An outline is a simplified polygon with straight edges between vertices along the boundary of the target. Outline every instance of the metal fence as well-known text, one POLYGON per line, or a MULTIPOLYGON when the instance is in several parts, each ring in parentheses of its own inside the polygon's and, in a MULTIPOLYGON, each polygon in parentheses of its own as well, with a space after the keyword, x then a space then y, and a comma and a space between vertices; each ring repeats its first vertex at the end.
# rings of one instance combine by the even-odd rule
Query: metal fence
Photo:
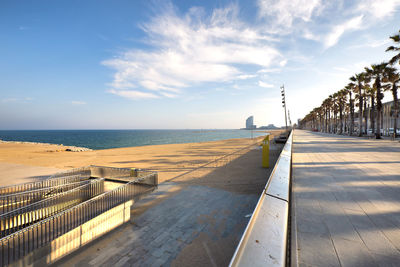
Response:
POLYGON ((89 180, 84 180, 78 182, 49 187, 33 190, 23 192, 19 192, 14 194, 0 195, 0 214, 6 213, 18 208, 20 208, 39 201, 48 198, 52 197, 56 195, 70 190, 85 184, 89 183, 89 180))
POLYGON ((0 215, 0 237, 4 237, 15 232, 40 220, 50 217, 59 212, 72 207, 104 192, 104 179, 97 179, 89 182, 89 183, 61 193, 57 195, 23 207, 11 211, 0 215))
MULTIPOLYGON (((49 245, 55 239, 67 233, 86 222, 119 205, 153 189, 155 184, 151 184, 157 181, 157 173, 152 173, 145 176, 140 177, 113 190, 100 195, 54 215, 0 239, 0 265, 5 266, 32 254, 36 250, 49 245)), ((46 253, 51 253, 51 247, 48 250, 46 253)))
POLYGON ((90 167, 82 167, 80 168, 76 168, 59 172, 49 177, 50 179, 55 178, 63 178, 67 176, 79 175, 80 176, 83 178, 90 178, 91 176, 91 172, 90 167))
POLYGON ((148 170, 143 169, 133 168, 121 168, 111 167, 97 166, 91 165, 93 166, 90 166, 91 177, 106 177, 109 179, 117 179, 121 181, 129 182, 130 181, 132 177, 138 177, 145 176, 153 172, 148 170))
POLYGON ((56 176, 52 176, 48 179, 42 181, 19 184, 8 186, 0 187, 0 195, 14 194, 16 193, 34 190, 61 185, 78 182, 85 179, 89 179, 90 175, 82 175, 78 173, 79 177, 77 174, 68 174, 56 176))

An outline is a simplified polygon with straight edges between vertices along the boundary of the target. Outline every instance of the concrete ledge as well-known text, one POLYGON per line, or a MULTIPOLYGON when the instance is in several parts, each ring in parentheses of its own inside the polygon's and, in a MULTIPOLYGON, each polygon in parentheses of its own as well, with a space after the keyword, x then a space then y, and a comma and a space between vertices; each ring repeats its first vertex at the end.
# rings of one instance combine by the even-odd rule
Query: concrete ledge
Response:
POLYGON ((285 145, 277 162, 266 186, 258 202, 251 218, 235 252, 229 266, 286 266, 288 224, 291 166, 292 141, 293 130, 285 145))

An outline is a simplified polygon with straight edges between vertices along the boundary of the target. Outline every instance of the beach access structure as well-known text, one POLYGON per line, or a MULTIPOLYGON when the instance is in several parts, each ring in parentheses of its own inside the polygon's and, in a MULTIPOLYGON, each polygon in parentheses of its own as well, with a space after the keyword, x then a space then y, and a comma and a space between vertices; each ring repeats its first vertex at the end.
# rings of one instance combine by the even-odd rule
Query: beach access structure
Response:
POLYGON ((288 244, 290 197, 292 147, 293 131, 291 132, 277 162, 261 195, 248 224, 230 263, 229 267, 244 266, 287 266, 288 244))
POLYGON ((144 170, 135 170, 124 168, 115 168, 96 166, 89 166, 58 173, 45 180, 39 182, 22 184, 0 188, 2 200, 1 205, 11 206, 11 211, 3 207, 0 216, 1 228, 0 251, 0 266, 19 266, 34 265, 41 266, 51 264, 115 228, 130 220, 130 210, 135 200, 143 194, 153 191, 158 183, 157 173, 144 170), (111 191, 104 191, 104 184, 108 182, 121 184, 111 191), (33 200, 27 200, 30 196, 33 200), (23 202, 18 204, 13 202, 23 202))
POLYGON ((0 194, 0 216, 4 213, 12 211, 16 209, 24 207, 30 204, 50 197, 55 196, 63 192, 66 192, 70 190, 85 184, 89 183, 89 179, 83 179, 79 181, 80 177, 76 175, 70 177, 78 182, 67 183, 55 186, 47 187, 38 189, 22 191, 16 193, 10 194, 0 194))

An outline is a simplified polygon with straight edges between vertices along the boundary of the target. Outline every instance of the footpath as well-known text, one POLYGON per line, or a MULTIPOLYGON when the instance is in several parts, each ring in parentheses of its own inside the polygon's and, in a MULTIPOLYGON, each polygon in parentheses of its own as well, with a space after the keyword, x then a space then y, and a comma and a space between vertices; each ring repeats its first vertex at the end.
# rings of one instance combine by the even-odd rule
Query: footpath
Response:
POLYGON ((364 139, 296 130, 293 141, 293 147, 292 208, 294 212, 292 219, 292 249, 292 263, 297 262, 299 266, 399 266, 400 260, 400 143, 395 141, 364 139))

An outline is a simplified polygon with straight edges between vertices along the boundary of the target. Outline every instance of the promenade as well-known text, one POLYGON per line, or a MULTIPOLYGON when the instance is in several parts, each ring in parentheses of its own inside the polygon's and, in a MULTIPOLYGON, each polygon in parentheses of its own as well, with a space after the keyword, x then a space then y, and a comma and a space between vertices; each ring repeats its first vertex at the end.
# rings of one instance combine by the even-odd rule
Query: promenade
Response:
POLYGON ((292 263, 297 263, 301 266, 399 266, 400 262, 400 142, 382 140, 364 139, 296 130, 293 141, 292 210, 293 208, 292 229, 292 263))

